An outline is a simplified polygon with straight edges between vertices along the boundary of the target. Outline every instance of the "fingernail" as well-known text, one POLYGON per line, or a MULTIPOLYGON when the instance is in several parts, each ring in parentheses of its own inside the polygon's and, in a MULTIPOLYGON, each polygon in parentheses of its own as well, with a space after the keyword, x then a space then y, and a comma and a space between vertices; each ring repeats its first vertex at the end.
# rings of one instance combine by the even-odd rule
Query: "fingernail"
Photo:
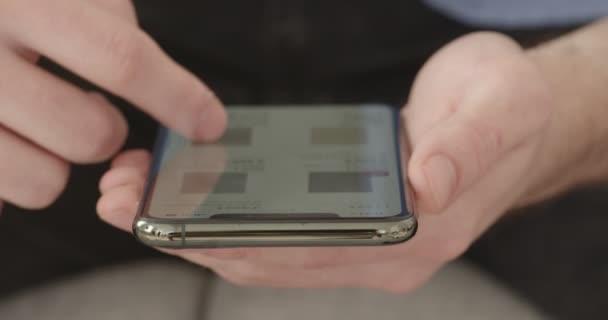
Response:
POLYGON ((203 107, 203 111, 201 111, 198 123, 197 132, 197 136, 205 141, 213 141, 219 139, 222 135, 227 124, 227 116, 226 112, 219 101, 215 96, 211 96, 203 107))
POLYGON ((427 181, 428 190, 433 196, 436 208, 443 208, 450 199, 455 191, 457 180, 456 168, 451 160, 444 155, 434 155, 426 161, 423 167, 423 171, 427 181))

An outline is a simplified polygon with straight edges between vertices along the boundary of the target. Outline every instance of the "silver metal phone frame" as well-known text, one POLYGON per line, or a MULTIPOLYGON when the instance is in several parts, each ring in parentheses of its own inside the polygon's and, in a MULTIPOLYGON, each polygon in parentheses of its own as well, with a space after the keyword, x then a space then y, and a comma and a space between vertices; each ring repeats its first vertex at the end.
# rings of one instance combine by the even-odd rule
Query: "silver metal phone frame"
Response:
POLYGON ((231 247, 274 246, 333 246, 394 244, 406 241, 415 234, 417 227, 416 218, 412 215, 401 220, 390 221, 384 220, 373 222, 368 220, 357 222, 341 222, 313 221, 309 222, 302 220, 296 222, 274 221, 251 223, 234 221, 230 222, 196 224, 184 223, 171 224, 166 222, 154 221, 156 219, 140 218, 134 225, 134 233, 139 240, 145 244, 155 247, 174 248, 208 248, 231 247))
POLYGON ((398 141, 403 180, 403 188, 406 208, 403 215, 385 218, 363 218, 317 219, 283 220, 279 221, 262 219, 257 222, 242 220, 211 220, 205 223, 197 223, 195 219, 177 220, 158 219, 143 216, 142 211, 145 205, 141 203, 133 225, 133 233, 139 241, 149 246, 167 248, 209 248, 232 247, 268 247, 291 246, 359 246, 396 244, 406 241, 415 235, 418 227, 417 212, 406 170, 411 148, 403 117, 399 117, 398 126, 399 135, 406 137, 398 141))

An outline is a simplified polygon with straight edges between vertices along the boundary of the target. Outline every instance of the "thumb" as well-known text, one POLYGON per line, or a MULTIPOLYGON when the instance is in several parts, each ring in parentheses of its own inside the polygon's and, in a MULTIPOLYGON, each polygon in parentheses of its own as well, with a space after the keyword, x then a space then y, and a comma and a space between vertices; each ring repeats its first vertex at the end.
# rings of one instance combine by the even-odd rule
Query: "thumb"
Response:
MULTIPOLYGON (((489 85, 488 80, 481 86, 469 89, 470 94, 461 102, 454 114, 436 124, 416 141, 413 141, 413 151, 408 168, 409 179, 418 199, 418 205, 423 212, 438 212, 445 208, 454 198, 481 178, 484 173, 508 154, 540 133, 547 124, 551 114, 549 94, 540 81, 524 84, 525 89, 519 90, 518 80, 512 83, 504 82, 506 75, 498 75, 501 80, 489 85)), ((416 119, 407 119, 407 123, 413 123, 416 119)))

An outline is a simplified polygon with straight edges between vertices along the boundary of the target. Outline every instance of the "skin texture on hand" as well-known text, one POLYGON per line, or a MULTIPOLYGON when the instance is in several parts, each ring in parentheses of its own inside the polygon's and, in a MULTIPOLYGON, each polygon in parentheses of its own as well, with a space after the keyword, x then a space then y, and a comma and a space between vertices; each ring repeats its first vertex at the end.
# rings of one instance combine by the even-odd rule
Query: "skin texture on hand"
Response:
POLYGON ((226 115, 219 101, 209 89, 194 76, 171 60, 137 25, 134 9, 129 0, 0 0, 0 112, 0 199, 27 208, 41 208, 51 204, 62 191, 68 179, 70 163, 92 163, 110 158, 121 148, 128 131, 127 123, 118 110, 99 94, 87 93, 45 71, 35 64, 42 55, 114 94, 122 97, 168 126, 185 135, 197 140, 212 140, 221 135, 226 124, 226 115))
POLYGON ((530 180, 538 182, 531 187, 529 198, 523 199, 522 204, 533 202, 559 192, 581 185, 600 183, 608 181, 608 106, 608 92, 606 88, 608 81, 608 44, 605 40, 608 35, 608 19, 603 19, 566 36, 532 49, 527 52, 531 60, 539 66, 548 81, 552 92, 558 93, 559 101, 556 105, 558 109, 551 122, 546 141, 540 154, 549 155, 538 159, 537 169, 534 173, 537 177, 530 180))
MULTIPOLYGON (((509 209, 521 204, 522 199, 528 196, 539 178, 535 174, 539 158, 552 155, 540 154, 548 139, 556 137, 551 129, 559 114, 552 89, 539 67, 516 43, 504 36, 492 33, 477 33, 458 39, 441 50, 429 60, 418 75, 407 106, 403 112, 413 151, 407 170, 420 211, 418 235, 406 243, 383 247, 312 248, 251 248, 165 251, 210 268, 228 280, 239 284, 284 287, 366 287, 398 292, 408 292, 422 285, 447 262, 461 255, 483 232, 509 209)), ((150 155, 143 151, 133 151, 121 154, 99 184, 103 195, 97 206, 100 218, 119 228, 129 232, 143 186, 150 155)))

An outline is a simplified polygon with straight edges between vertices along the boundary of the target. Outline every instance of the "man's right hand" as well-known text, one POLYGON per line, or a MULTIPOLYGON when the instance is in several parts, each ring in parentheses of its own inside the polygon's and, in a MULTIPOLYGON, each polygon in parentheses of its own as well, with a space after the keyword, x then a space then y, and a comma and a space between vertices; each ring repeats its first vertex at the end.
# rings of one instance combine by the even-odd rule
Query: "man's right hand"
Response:
POLYGON ((84 164, 107 160, 121 148, 128 131, 127 124, 120 112, 99 94, 88 93, 56 77, 35 65, 41 54, 82 77, 127 100, 171 128, 190 138, 198 140, 212 140, 221 135, 226 124, 226 114, 216 96, 194 76, 171 60, 150 37, 138 28, 133 7, 129 0, 0 0, 0 199, 25 208, 35 209, 49 206, 62 192, 68 178, 70 162, 84 164))

